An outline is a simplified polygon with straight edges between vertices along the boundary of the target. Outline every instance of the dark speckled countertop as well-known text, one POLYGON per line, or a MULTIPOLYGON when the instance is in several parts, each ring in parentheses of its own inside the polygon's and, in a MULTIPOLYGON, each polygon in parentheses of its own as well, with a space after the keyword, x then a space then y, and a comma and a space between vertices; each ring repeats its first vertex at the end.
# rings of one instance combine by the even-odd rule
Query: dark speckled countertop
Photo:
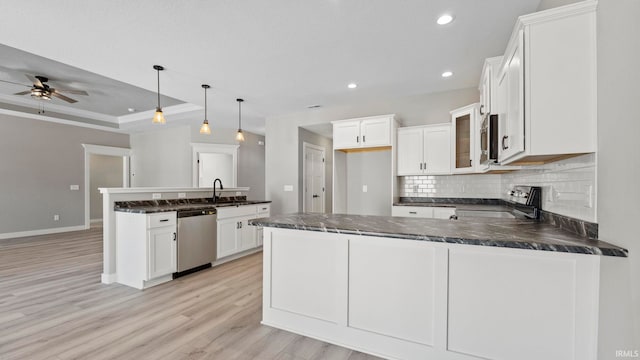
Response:
POLYGON ((304 214, 298 213, 251 220, 250 225, 280 228, 335 233, 373 236, 450 243, 561 252, 627 257, 627 250, 602 241, 581 237, 547 223, 526 219, 475 218, 471 217, 457 220, 428 219, 381 216, 371 216, 336 214, 304 214))
POLYGON ((127 201, 115 203, 114 211, 144 214, 186 210, 212 210, 217 208, 271 203, 271 201, 263 200, 246 200, 246 197, 243 196, 239 197, 227 197, 221 198, 216 204, 210 198, 188 199, 154 200, 127 201))

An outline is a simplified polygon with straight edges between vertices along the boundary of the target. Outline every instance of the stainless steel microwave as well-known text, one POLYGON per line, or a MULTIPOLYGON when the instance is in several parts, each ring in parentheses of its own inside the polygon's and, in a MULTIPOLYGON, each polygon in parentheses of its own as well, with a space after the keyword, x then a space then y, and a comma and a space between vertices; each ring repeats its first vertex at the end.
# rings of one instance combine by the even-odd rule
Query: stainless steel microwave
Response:
POLYGON ((496 163, 498 158, 498 115, 486 114, 482 120, 480 132, 480 143, 481 147, 480 162, 482 164, 496 163))

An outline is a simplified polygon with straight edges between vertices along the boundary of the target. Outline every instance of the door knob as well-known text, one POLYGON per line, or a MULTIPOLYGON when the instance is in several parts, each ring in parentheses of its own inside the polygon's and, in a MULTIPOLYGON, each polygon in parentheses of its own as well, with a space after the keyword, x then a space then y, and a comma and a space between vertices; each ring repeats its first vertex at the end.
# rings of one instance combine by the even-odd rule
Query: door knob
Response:
POLYGON ((315 194, 311 197, 316 198, 320 197, 318 196, 320 195, 315 194))

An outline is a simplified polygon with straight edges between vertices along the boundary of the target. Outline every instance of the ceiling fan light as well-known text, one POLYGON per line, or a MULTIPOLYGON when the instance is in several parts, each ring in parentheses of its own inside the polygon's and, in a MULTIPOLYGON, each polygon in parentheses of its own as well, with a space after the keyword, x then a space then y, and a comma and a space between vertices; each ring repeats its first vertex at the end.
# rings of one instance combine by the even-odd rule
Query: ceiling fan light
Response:
POLYGON ((166 122, 166 120, 160 107, 157 108, 152 121, 153 123, 154 124, 165 124, 166 122))
POLYGON ((245 138, 242 129, 238 129, 236 136, 236 141, 241 141, 239 142, 245 141, 245 138))
POLYGON ((208 120, 204 120, 202 125, 201 126, 200 131, 199 129, 200 134, 204 134, 209 135, 211 134, 211 129, 209 125, 208 120))

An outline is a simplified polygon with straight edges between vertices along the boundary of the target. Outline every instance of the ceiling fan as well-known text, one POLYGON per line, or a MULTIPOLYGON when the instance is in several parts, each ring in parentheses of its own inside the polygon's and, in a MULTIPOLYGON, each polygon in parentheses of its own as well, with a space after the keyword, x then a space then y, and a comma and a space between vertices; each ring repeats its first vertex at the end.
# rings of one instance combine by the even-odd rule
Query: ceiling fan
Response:
POLYGON ((85 90, 56 89, 50 86, 46 83, 50 80, 47 77, 38 75, 34 76, 26 74, 25 75, 33 84, 32 86, 3 80, 0 81, 30 87, 32 89, 25 91, 16 93, 13 95, 25 95, 29 94, 33 97, 38 99, 49 100, 53 97, 60 99, 69 103, 76 103, 76 100, 61 94, 62 92, 72 94, 83 95, 88 96, 89 94, 85 90))

